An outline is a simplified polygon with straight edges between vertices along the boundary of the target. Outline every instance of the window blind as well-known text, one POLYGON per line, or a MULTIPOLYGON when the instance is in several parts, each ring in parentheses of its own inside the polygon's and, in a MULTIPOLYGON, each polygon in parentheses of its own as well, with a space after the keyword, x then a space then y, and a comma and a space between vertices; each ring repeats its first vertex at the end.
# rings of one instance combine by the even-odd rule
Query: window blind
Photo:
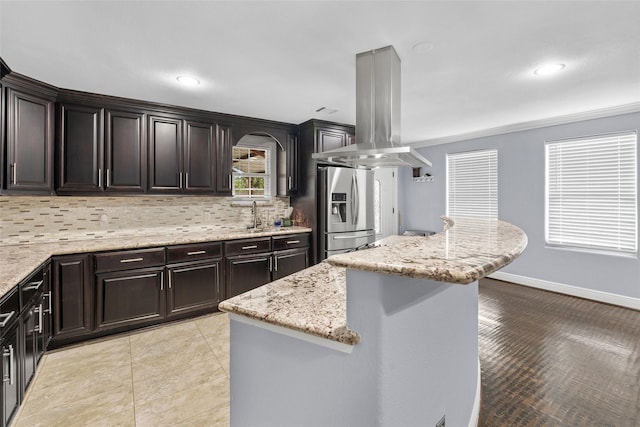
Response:
POLYGON ((498 177, 497 150, 482 150, 469 152, 447 154, 447 215, 498 219, 498 177))
POLYGON ((547 244, 552 245, 631 253, 637 252, 637 132, 630 132, 560 141, 549 142, 545 145, 546 165, 546 212, 545 231, 547 244))

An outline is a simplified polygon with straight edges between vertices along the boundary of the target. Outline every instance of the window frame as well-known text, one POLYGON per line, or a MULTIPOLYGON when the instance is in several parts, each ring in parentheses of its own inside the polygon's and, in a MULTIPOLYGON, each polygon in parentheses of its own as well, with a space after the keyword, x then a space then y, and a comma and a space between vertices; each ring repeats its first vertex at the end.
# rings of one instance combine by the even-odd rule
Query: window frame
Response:
MULTIPOLYGON (((453 217, 465 217, 491 219, 498 219, 499 215, 499 184, 498 180, 499 168, 499 156, 498 149, 494 148, 488 148, 484 149, 467 151, 446 154, 446 186, 445 190, 446 206, 446 215, 453 217), (469 160, 467 167, 472 167, 472 161, 479 162, 484 159, 487 162, 481 168, 472 173, 467 172, 454 178, 462 184, 465 179, 480 173, 488 173, 493 174, 483 183, 488 184, 486 189, 483 190, 489 198, 485 208, 481 211, 477 213, 462 213, 462 211, 468 211, 468 208, 460 208, 456 211, 452 211, 460 202, 452 202, 456 195, 451 193, 456 189, 451 187, 458 185, 452 182, 453 165, 453 160, 461 164, 464 158, 470 158, 475 155, 479 158, 469 160)), ((464 201, 464 196, 459 200, 464 201)))
POLYGON ((259 200, 270 199, 276 196, 277 188, 277 145, 276 140, 268 141, 262 142, 254 141, 245 143, 241 141, 232 148, 232 164, 234 159, 233 152, 233 148, 241 148, 261 150, 265 150, 265 173, 239 173, 235 172, 232 165, 232 188, 231 189, 233 198, 239 200, 245 199, 250 200, 259 200), (263 177, 265 180, 264 195, 248 195, 244 194, 240 195, 236 194, 236 190, 235 181, 237 177, 263 177))
POLYGON ((544 231, 545 247, 551 248, 637 258, 638 254, 638 167, 637 130, 623 131, 546 141, 544 151, 545 170, 544 231), (611 210, 618 219, 615 227, 602 225, 604 219, 598 216, 612 216, 605 211, 601 213, 607 206, 607 196, 613 191, 618 191, 618 198, 609 203, 618 205, 618 209, 611 210), (617 171, 618 182, 616 187, 602 189, 602 183, 593 178, 593 174, 617 171), (631 228, 630 234, 618 238, 617 247, 612 243, 615 239, 606 240, 601 237, 595 237, 597 232, 601 233, 612 228, 617 228, 619 237, 626 228, 631 228), (571 207, 564 208, 564 216, 574 215, 583 219, 579 221, 573 220, 553 219, 563 213, 557 211, 572 203, 562 201, 557 203, 558 199, 577 200, 572 204, 584 206, 572 208, 575 212, 571 214, 571 207), (632 192, 631 206, 621 207, 620 194, 632 192), (566 143, 562 153, 556 153, 551 165, 550 152, 552 148, 561 146, 566 143), (562 176, 558 175, 558 164, 564 159, 566 173, 562 176), (582 150, 590 150, 583 154, 582 164, 576 163, 581 160, 575 152, 582 146, 582 150), (608 142, 612 144, 606 158, 602 154, 606 148, 601 145, 608 142), (620 243, 627 238, 631 238, 633 247, 629 248, 620 243), (580 190, 586 191, 586 199, 576 199, 580 190), (621 160, 621 150, 629 150, 629 157, 621 160), (566 228, 568 233, 557 232, 550 233, 551 229, 566 228), (557 187, 563 185, 571 189, 561 194, 557 187), (596 222, 598 218, 602 226, 596 229, 588 223, 596 222), (614 153, 618 151, 617 170, 614 167, 614 153), (630 138, 634 140, 620 142, 620 138, 630 138), (591 206, 591 211, 585 212, 585 205, 591 206), (620 215, 622 211, 628 211, 630 216, 620 215), (600 184, 600 195, 598 198, 598 188, 594 183, 600 184), (624 162, 631 162, 631 172, 627 169, 630 165, 624 162), (565 180, 566 184, 558 183, 559 180, 565 180), (609 163, 603 163, 603 159, 609 159, 609 163), (581 222, 584 229, 578 229, 581 222), (628 144, 621 149, 621 144, 628 144), (581 179, 579 173, 585 174, 581 179), (587 148, 591 143, 593 148, 587 148), (629 184, 633 189, 628 189, 629 184))

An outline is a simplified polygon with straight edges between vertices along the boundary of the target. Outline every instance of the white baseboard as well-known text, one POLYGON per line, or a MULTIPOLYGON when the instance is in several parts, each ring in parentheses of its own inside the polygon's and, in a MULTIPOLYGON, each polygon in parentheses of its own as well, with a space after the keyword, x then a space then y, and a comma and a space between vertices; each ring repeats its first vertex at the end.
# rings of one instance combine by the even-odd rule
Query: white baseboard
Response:
POLYGON ((640 310, 640 299, 594 290, 543 280, 497 271, 487 277, 550 291, 615 305, 633 309, 640 310))

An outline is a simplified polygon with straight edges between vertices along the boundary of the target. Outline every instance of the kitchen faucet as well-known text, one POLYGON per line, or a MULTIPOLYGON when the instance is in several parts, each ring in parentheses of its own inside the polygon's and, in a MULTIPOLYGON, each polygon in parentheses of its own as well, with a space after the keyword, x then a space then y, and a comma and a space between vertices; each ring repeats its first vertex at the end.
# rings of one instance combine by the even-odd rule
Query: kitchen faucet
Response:
POLYGON ((253 228, 256 229, 258 225, 261 225, 261 221, 258 217, 257 210, 257 204, 255 200, 252 203, 253 224, 253 228))

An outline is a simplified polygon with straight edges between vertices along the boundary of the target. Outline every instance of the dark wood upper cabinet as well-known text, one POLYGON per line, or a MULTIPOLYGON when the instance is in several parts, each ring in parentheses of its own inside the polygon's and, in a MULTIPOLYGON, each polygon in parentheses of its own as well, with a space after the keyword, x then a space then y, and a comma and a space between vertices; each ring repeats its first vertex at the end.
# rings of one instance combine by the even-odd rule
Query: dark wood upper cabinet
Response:
POLYGON ((101 108, 68 104, 59 104, 58 137, 59 160, 58 169, 58 191, 103 191, 103 116, 101 108))
POLYGON ((149 116, 149 189, 152 191, 180 191, 183 186, 182 153, 182 141, 183 135, 182 128, 183 120, 164 117, 154 116, 149 116))
POLYGON ((106 109, 105 114, 106 129, 105 134, 105 189, 109 191, 130 192, 144 192, 146 188, 147 162, 145 136, 145 117, 144 113, 122 111, 111 109, 106 109))
POLYGON ((289 133, 285 142, 286 160, 286 175, 287 183, 286 181, 287 195, 297 194, 298 186, 299 176, 298 172, 299 168, 299 160, 298 135, 296 134, 289 133))
POLYGON ((53 191, 53 152, 54 130, 54 102, 49 99, 7 87, 7 146, 6 179, 8 190, 22 190, 48 192, 53 191))
POLYGON ((217 124, 216 127, 216 189, 218 193, 231 194, 232 190, 232 149, 233 145, 231 135, 231 126, 227 125, 217 124))
POLYGON ((325 128, 316 128, 316 143, 317 145, 316 152, 322 152, 331 150, 342 147, 347 145, 347 134, 343 132, 325 128))
POLYGON ((215 126, 210 124, 186 121, 185 126, 184 165, 184 189, 189 192, 206 191, 211 192, 215 191, 216 160, 215 149, 215 126))

